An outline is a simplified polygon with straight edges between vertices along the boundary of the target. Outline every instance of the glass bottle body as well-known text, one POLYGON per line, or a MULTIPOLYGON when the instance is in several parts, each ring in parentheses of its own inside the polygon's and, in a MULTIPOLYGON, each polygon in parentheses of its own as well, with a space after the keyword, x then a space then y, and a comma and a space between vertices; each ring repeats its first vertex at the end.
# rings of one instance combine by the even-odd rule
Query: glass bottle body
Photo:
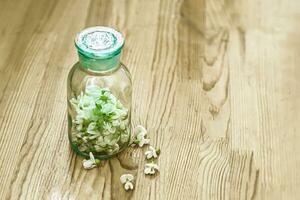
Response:
POLYGON ((68 92, 67 96, 68 104, 68 136, 72 148, 77 154, 88 157, 90 151, 95 157, 101 159, 106 159, 115 155, 127 147, 130 139, 131 131, 131 100, 132 86, 130 73, 124 65, 118 62, 106 69, 96 69, 102 65, 96 62, 89 66, 84 62, 79 62, 75 64, 69 73, 68 80, 68 92))

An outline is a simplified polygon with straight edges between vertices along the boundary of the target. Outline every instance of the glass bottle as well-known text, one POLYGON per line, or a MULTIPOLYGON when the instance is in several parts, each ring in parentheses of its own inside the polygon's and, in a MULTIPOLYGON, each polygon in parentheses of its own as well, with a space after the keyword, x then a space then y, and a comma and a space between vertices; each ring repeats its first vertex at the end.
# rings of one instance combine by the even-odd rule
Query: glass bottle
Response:
POLYGON ((68 136, 72 149, 79 155, 87 157, 91 151, 95 157, 99 159, 106 159, 115 155, 127 147, 129 143, 131 132, 131 97, 132 89, 131 76, 129 71, 120 61, 121 50, 124 44, 124 39, 122 34, 111 28, 98 26, 88 28, 78 33, 75 42, 79 57, 79 61, 71 69, 68 76, 68 91, 67 95, 68 105, 68 136))

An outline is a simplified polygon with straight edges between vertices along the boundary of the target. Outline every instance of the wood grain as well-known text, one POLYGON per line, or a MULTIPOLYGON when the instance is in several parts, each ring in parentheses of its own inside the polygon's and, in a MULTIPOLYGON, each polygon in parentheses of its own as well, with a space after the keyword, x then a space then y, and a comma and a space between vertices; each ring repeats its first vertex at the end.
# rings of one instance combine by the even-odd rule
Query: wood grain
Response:
POLYGON ((0 33, 1 37, 0 52, 0 199, 199 199, 223 199, 228 200, 239 199, 299 199, 300 173, 300 145, 300 84, 299 80, 300 74, 300 39, 299 34, 300 2, 291 0, 208 0, 52 0, 0 0, 0 33), (66 110, 66 81, 68 72, 77 59, 73 41, 75 34, 86 26, 103 25, 116 27, 124 33, 127 41, 121 58, 132 73, 134 82, 133 95, 133 126, 141 124, 147 127, 153 145, 161 147, 162 153, 158 161, 161 170, 158 176, 150 178, 143 175, 144 158, 142 149, 129 149, 110 161, 104 162, 102 168, 85 171, 81 165, 82 158, 74 155, 68 144, 66 110), (127 171, 136 175, 136 189, 132 192, 125 192, 119 180, 120 175, 127 171))

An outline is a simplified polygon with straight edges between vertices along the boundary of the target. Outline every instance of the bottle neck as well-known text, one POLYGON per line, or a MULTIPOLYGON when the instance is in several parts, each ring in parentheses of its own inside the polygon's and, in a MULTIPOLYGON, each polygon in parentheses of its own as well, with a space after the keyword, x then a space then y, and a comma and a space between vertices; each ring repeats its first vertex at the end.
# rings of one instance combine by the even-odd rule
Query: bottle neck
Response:
POLYGON ((79 61, 83 67, 89 70, 94 71, 100 71, 98 72, 105 71, 110 71, 120 66, 120 57, 121 53, 118 54, 112 57, 104 59, 97 59, 88 57, 79 52, 78 53, 79 57, 79 61))

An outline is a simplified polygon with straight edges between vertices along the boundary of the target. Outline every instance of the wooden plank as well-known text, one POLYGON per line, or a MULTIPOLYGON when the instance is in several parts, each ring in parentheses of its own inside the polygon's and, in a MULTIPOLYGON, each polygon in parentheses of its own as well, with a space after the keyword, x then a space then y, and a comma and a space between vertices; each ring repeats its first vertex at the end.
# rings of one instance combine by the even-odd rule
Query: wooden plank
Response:
POLYGON ((300 3, 296 1, 270 0, 247 0, 243 1, 225 0, 102 0, 73 1, 1 0, 0 31, 2 39, 0 46, 0 151, 0 199, 88 199, 163 199, 299 199, 300 173, 299 145, 300 93, 299 44, 300 44, 298 23, 300 15, 300 3), (67 136, 66 105, 66 83, 68 71, 77 60, 72 37, 85 26, 104 25, 116 27, 124 33, 127 42, 121 59, 129 68, 133 77, 133 125, 142 124, 147 127, 152 144, 161 148, 162 153, 158 161, 160 174, 151 178, 143 175, 144 158, 142 149, 129 149, 110 161, 106 161, 101 168, 87 171, 82 168, 82 158, 75 155, 69 147, 67 136), (132 192, 125 192, 119 180, 120 175, 127 171, 136 175, 136 189, 132 192))

